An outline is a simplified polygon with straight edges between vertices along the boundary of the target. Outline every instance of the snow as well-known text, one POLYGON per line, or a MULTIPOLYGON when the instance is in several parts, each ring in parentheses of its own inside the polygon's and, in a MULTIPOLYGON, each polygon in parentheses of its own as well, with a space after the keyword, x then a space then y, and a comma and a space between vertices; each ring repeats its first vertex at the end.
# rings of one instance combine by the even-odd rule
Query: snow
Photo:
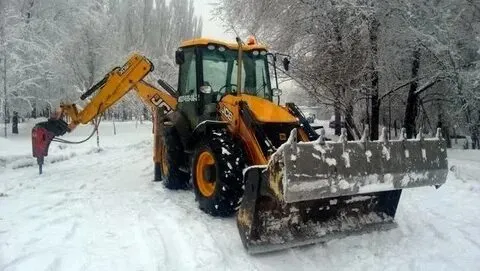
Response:
POLYGON ((348 152, 343 152, 342 154, 342 158, 343 158, 345 162, 345 166, 346 168, 350 168, 350 157, 348 152))
MULTIPOLYGON (((313 181, 294 183, 296 182, 290 182, 289 185, 288 190, 292 192, 310 191, 314 189, 318 189, 323 187, 327 187, 329 184, 327 179, 323 178, 318 180, 313 181)), ((302 177, 299 174, 298 177, 302 177)))
POLYGON ((368 193, 380 191, 384 191, 393 190, 394 188, 393 183, 391 182, 385 182, 383 183, 374 183, 365 185, 360 187, 359 189, 359 193, 368 193))
POLYGON ((315 144, 314 147, 314 149, 318 151, 323 154, 327 153, 326 152, 326 150, 322 147, 323 146, 319 144, 315 144))
POLYGON ((226 148, 222 147, 222 155, 226 155, 224 154, 228 155, 232 155, 231 154, 226 148))
POLYGON ((372 196, 355 196, 350 199, 345 201, 347 203, 357 202, 360 201, 364 201, 368 200, 372 198, 372 196))
POLYGON ((368 161, 370 164, 370 159, 372 156, 372 152, 369 150, 368 149, 365 153, 367 159, 367 163, 368 161))
POLYGON ((417 173, 419 172, 410 172, 402 178, 401 183, 402 186, 406 186, 411 182, 413 181, 414 183, 416 180, 423 179, 424 179, 429 176, 427 172, 417 173))
MULTIPOLYGON (((65 145, 60 149, 60 144, 53 142, 43 173, 40 177, 35 166, 17 167, 20 160, 33 164, 28 125, 21 124, 21 134, 0 140, 0 226, 0 270, 200 270, 320 270, 358 270, 478 270, 480 255, 480 151, 468 150, 448 150, 450 171, 447 183, 437 190, 431 187, 403 190, 396 216, 397 229, 334 240, 325 243, 261 255, 251 256, 244 251, 234 218, 213 218, 199 210, 192 191, 167 191, 161 183, 153 182, 151 123, 146 122, 136 128, 134 122, 117 123, 117 133, 114 137, 110 122, 103 122, 100 127, 100 152, 94 139, 80 145, 65 145), (65 158, 51 164, 58 157, 65 158)), ((91 127, 81 127, 66 139, 80 139, 89 134, 91 127)), ((359 195, 358 200, 368 200, 359 195)))
POLYGON ((388 148, 384 145, 382 148, 382 154, 384 158, 385 156, 385 158, 387 161, 390 160, 390 149, 388 148))
POLYGON ((345 180, 343 179, 339 181, 338 185, 340 189, 345 190, 350 189, 352 185, 348 182, 345 180))
POLYGON ((326 158, 326 163, 330 166, 336 166, 337 162, 336 159, 332 158, 326 158))

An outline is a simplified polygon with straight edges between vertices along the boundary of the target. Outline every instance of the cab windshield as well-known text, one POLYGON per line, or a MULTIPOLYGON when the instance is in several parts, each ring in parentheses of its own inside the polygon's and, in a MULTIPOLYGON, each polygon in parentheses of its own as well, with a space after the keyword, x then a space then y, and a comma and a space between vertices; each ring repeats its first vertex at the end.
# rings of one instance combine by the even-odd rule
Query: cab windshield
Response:
MULTIPOLYGON (((212 93, 222 94, 235 92, 237 88, 237 75, 238 51, 228 49, 222 46, 210 45, 202 50, 203 78, 203 85, 212 87, 212 93)), ((262 50, 243 51, 242 76, 241 89, 243 93, 267 99, 272 100, 271 86, 269 77, 266 51, 262 50)))

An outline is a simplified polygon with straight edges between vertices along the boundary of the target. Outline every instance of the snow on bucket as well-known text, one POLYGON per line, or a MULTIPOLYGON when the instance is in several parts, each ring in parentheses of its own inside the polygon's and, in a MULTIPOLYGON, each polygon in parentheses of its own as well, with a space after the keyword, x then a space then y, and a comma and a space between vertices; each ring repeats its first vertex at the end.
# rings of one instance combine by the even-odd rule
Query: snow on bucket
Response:
MULTIPOLYGON (((389 141, 385 139, 377 141, 347 141, 342 139, 338 142, 318 140, 311 142, 298 142, 293 138, 283 145, 281 149, 274 154, 273 161, 278 164, 278 168, 281 172, 283 185, 283 197, 286 202, 294 202, 317 199, 368 193, 426 186, 440 186, 446 182, 448 171, 446 141, 439 137, 425 139, 421 135, 416 139, 402 139, 389 141)), ((293 131, 290 136, 294 138, 297 132, 293 131)))

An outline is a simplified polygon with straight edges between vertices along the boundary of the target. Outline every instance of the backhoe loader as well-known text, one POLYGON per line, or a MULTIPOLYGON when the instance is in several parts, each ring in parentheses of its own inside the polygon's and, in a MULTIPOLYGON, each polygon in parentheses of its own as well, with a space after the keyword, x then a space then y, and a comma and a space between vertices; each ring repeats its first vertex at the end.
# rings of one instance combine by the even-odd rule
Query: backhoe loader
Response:
MULTIPOLYGON (((183 42, 175 53, 175 60, 179 68, 177 90, 160 80, 160 88, 147 83, 143 79, 153 70, 153 65, 146 57, 134 53, 123 66, 114 69, 102 80, 81 96, 82 100, 89 99, 82 110, 74 104, 61 104, 57 117, 35 126, 32 131, 33 153, 41 166, 53 139, 73 130, 78 124, 86 124, 112 106, 130 90, 134 90, 154 113, 154 180, 161 180, 168 189, 193 188, 200 209, 213 216, 236 216, 237 225, 243 245, 249 253, 259 253, 308 244, 348 235, 392 228, 402 189, 426 186, 438 187, 446 182, 447 166, 446 143, 439 132, 435 138, 424 138, 421 132, 416 139, 407 139, 389 140, 384 136, 376 141, 367 140, 367 130, 361 140, 347 142, 344 129, 338 141, 326 140, 324 131, 316 131, 294 103, 281 105, 273 100, 280 95, 280 89, 272 87, 270 76, 272 54, 252 37, 244 44, 238 37, 235 43, 199 38, 183 42), (67 115, 70 122, 62 120, 67 115)), ((289 59, 284 59, 284 69, 288 69, 289 59)))

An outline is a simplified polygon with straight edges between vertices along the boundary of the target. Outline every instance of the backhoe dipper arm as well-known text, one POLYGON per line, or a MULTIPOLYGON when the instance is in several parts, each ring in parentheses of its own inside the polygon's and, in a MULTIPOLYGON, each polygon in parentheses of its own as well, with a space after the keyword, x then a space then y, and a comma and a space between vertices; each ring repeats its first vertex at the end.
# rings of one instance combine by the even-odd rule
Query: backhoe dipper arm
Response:
MULTIPOLYGON (((134 53, 122 67, 116 67, 101 80, 81 96, 82 100, 94 95, 84 108, 80 109, 74 104, 62 104, 54 117, 45 122, 39 123, 32 129, 32 148, 33 156, 37 158, 41 174, 41 166, 43 163, 43 158, 48 155, 48 149, 51 142, 56 136, 60 136, 75 129, 80 124, 87 124, 95 118, 103 113, 131 90, 135 90, 145 104, 155 116, 159 110, 166 114, 175 109, 177 104, 177 98, 165 90, 157 88, 142 80, 153 70, 153 64, 145 57, 134 53), (65 116, 69 117, 69 123, 65 122, 62 118, 65 116)), ((158 131, 160 130, 155 128, 155 149, 158 149, 159 140, 158 131)), ((155 151, 154 161, 159 160, 159 154, 155 151)))

